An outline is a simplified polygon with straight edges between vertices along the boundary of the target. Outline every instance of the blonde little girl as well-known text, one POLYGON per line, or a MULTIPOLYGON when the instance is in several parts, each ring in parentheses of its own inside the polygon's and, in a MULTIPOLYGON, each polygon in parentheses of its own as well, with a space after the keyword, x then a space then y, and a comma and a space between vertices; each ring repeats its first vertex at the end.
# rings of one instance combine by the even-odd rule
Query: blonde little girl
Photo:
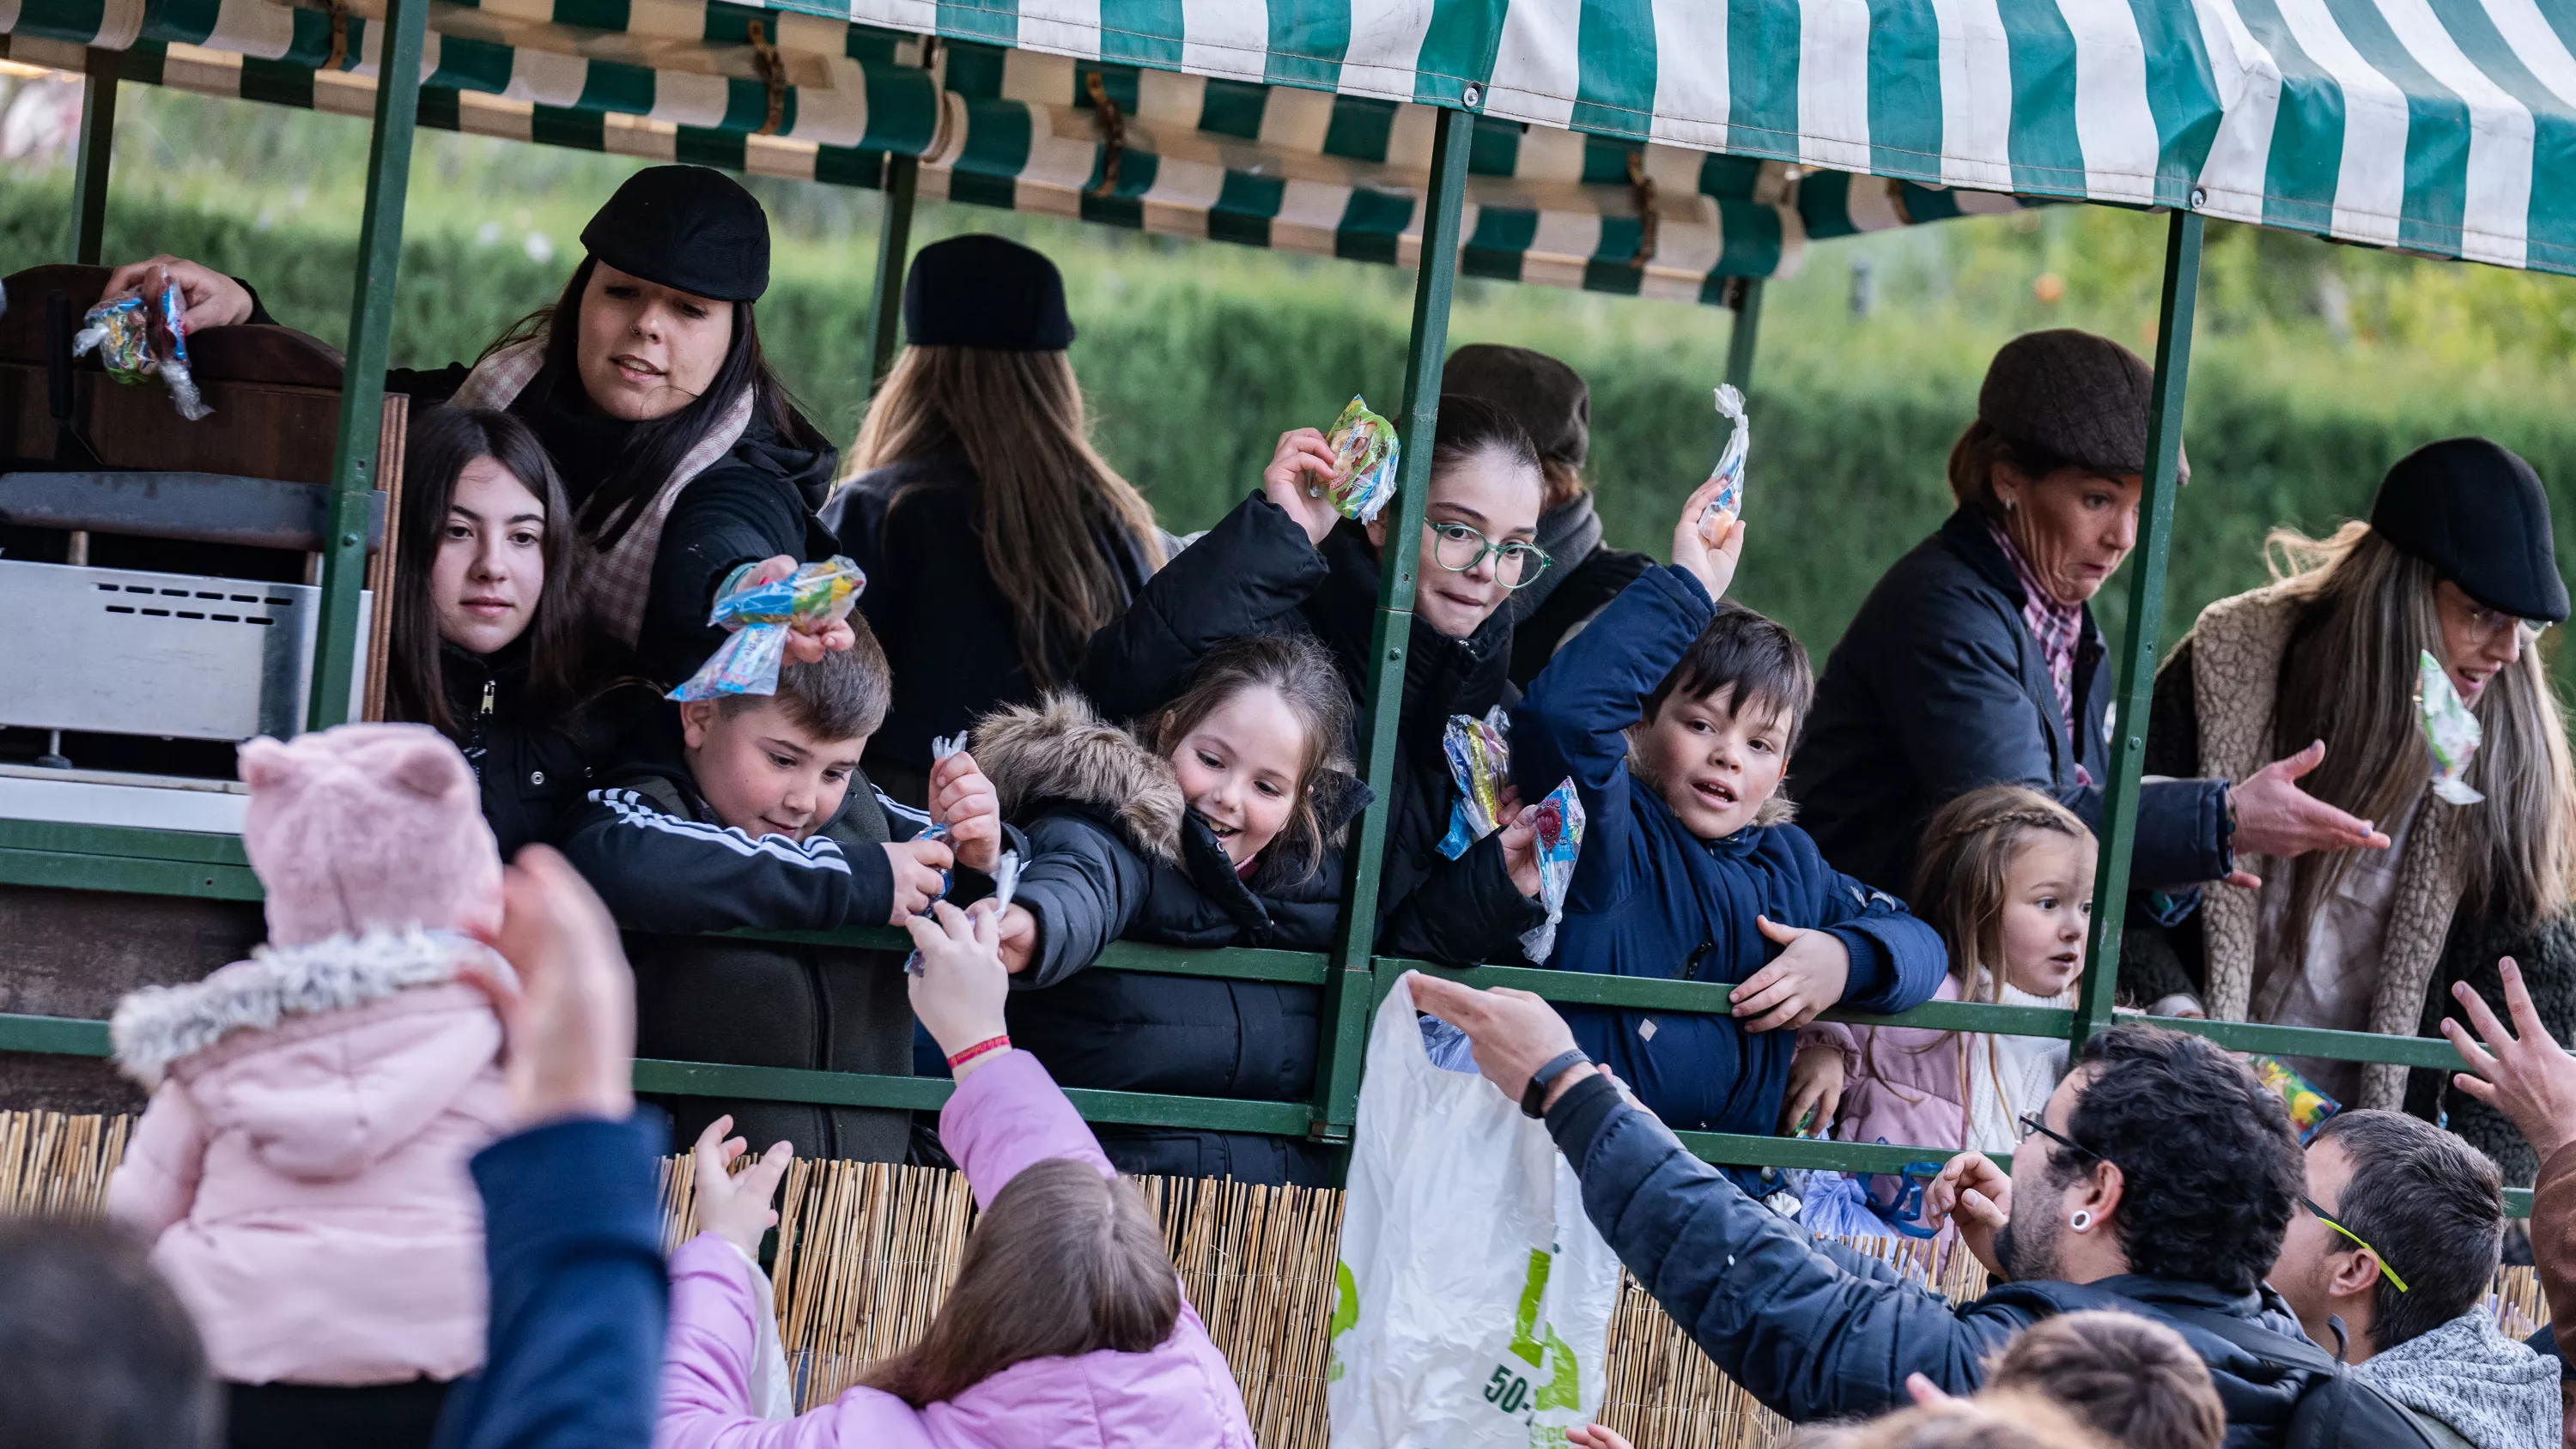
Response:
MULTIPOLYGON (((2079 819, 2056 801, 2025 787, 2006 785, 1971 791, 1937 813, 1926 832, 1913 893, 1918 914, 1937 928, 1949 951, 1951 968, 1934 999, 2039 1007, 2067 1007, 2081 974, 2094 880, 2095 839, 2079 819)), ((1837 1140, 1924 1147, 1931 1169, 1950 1153, 1971 1148, 2006 1160, 2019 1140, 2018 1115, 2040 1110, 2067 1068, 2068 1048, 2064 1039, 1818 1023, 1803 1030, 1792 1072, 1784 1130, 1795 1130, 1811 1110, 1837 1140)), ((1804 1217, 1819 1234, 1934 1236, 1919 1224, 1919 1183, 1895 1174, 1851 1176, 1819 1172, 1809 1179, 1804 1217)))

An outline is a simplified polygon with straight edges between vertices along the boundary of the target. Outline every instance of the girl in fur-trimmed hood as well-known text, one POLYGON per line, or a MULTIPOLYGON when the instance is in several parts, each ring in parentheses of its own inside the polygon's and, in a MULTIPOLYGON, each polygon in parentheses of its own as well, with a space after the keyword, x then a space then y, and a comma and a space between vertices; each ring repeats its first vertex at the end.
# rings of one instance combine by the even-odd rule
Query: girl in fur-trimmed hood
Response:
MULTIPOLYGON (((1304 1100, 1312 1088, 1318 992, 1311 986, 1088 969, 1113 939, 1198 948, 1240 946, 1313 951, 1329 947, 1340 914, 1342 830, 1370 797, 1336 757, 1348 730, 1348 697, 1329 655, 1310 638, 1249 635, 1212 650, 1178 698, 1130 731, 1101 720, 1078 695, 988 714, 975 731, 973 753, 997 789, 1005 818, 1024 829, 1033 851, 1002 925, 1004 959, 1016 976, 1010 1019, 1014 1044, 1035 1053, 1066 1086, 1282 1101, 1304 1100)), ((1103 1129, 1103 1145, 1123 1171, 1319 1183, 1326 1166, 1300 1143, 1249 1134, 1103 1129)))
POLYGON ((152 1256, 202 1329, 214 1369, 230 1386, 231 1444, 348 1441, 426 1445, 447 1384, 481 1362, 485 1311, 481 1210, 465 1161, 508 1126, 499 1023, 473 976, 507 980, 509 967, 467 933, 499 924, 501 866, 471 772, 455 747, 426 726, 364 724, 242 746, 241 774, 251 788, 243 843, 265 890, 270 942, 193 985, 145 988, 120 1002, 110 1027, 119 1066, 153 1094, 109 1191, 110 1215, 157 1239, 152 1256))

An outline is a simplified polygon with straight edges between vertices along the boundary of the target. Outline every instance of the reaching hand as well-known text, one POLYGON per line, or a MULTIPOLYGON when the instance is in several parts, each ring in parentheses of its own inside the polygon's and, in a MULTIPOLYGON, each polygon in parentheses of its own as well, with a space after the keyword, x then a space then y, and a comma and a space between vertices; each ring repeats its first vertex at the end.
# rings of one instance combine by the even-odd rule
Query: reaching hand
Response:
POLYGON ((1720 484, 1713 478, 1696 488, 1685 502, 1672 536, 1672 564, 1693 574, 1701 582, 1712 600, 1723 597, 1736 571, 1741 553, 1743 522, 1727 514, 1705 519, 1701 516, 1716 496, 1720 484))
POLYGON ((1280 435, 1273 459, 1263 473, 1264 495, 1299 523, 1313 544, 1320 545, 1341 519, 1325 488, 1339 464, 1322 431, 1302 427, 1280 435))
MULTIPOLYGON (((1570 1028, 1547 1002, 1531 993, 1509 988, 1478 990, 1420 972, 1406 973, 1415 1007, 1455 1026, 1469 1037, 1480 1072, 1514 1101, 1520 1101, 1537 1069, 1575 1045, 1570 1028)), ((1596 1069, 1580 1065, 1559 1075, 1551 1085, 1550 1100, 1596 1069)))
POLYGON ((102 294, 102 301, 160 291, 173 282, 180 288, 189 332, 246 323, 253 314, 253 300, 248 290, 232 278, 192 261, 165 254, 114 269, 102 294))
MULTIPOLYGON (((855 644, 855 629, 843 618, 821 624, 798 622, 792 626, 784 644, 785 662, 797 664, 817 663, 829 652, 851 649, 855 644)), ((792 576, 802 565, 789 555, 777 555, 761 561, 742 580, 745 587, 782 581, 792 576)))
POLYGON ((1026 906, 1016 902, 1002 910, 997 947, 999 956, 1010 974, 1021 974, 1028 970, 1040 945, 1040 928, 1036 917, 1026 906))
POLYGON ((508 1054, 506 1076, 516 1115, 523 1126, 585 1116, 622 1120, 633 1113, 631 1079, 635 1031, 632 975, 620 946, 616 925, 594 892, 564 858, 549 847, 533 845, 503 874, 503 917, 497 929, 476 929, 475 934, 510 963, 518 979, 514 982, 487 968, 468 966, 459 977, 485 992, 503 1023, 508 1054))
POLYGON ((1766 938, 1787 947, 1780 955, 1730 992, 1734 1017, 1747 1019, 1743 1028, 1750 1033, 1804 1025, 1840 1001, 1849 979, 1849 949, 1830 932, 1785 926, 1757 916, 1757 927, 1766 938))
POLYGON ((770 1202, 793 1157, 792 1145, 784 1140, 775 1144, 738 1177, 727 1169, 748 1149, 744 1138, 727 1138, 734 1121, 729 1114, 713 1121, 698 1137, 692 1150, 694 1174, 693 1211, 698 1232, 717 1234, 755 1261, 764 1233, 780 1221, 770 1202))
POLYGON ((928 780, 929 808, 933 821, 946 823, 956 863, 989 875, 997 863, 1003 834, 996 789, 969 754, 962 750, 934 764, 928 780))
POLYGON ((2326 746, 2319 740, 2300 752, 2266 766, 2230 788, 2229 796, 2235 819, 2234 846, 2238 854, 2286 858, 2314 851, 2362 848, 2387 850, 2391 840, 2369 823, 2310 796, 2296 782, 2323 761, 2326 746))
POLYGON ((2558 1149, 2576 1140, 2576 1059, 2554 1041, 2541 1020, 2516 961, 2504 957, 2499 964, 2512 1027, 2509 1031, 2483 999, 2464 982, 2452 988, 2486 1046, 2483 1051, 2455 1019, 2444 1019, 2441 1028, 2470 1069, 2453 1077, 2457 1089, 2503 1113, 2526 1138, 2544 1165, 2558 1149))
POLYGON ((1541 896, 1543 881, 1540 867, 1537 834, 1538 807, 1523 807, 1508 818, 1512 821, 1499 832, 1506 867, 1513 885, 1525 898, 1536 900, 1541 896))
POLYGON ((943 893, 942 873, 954 865, 954 855, 947 843, 938 839, 917 838, 908 841, 887 843, 881 847, 886 853, 893 873, 893 904, 887 924, 902 926, 924 913, 943 893))
MULTIPOLYGON (((945 1055, 953 1055, 972 1045, 1006 1034, 1005 1007, 1010 988, 1007 973, 997 953, 998 927, 988 905, 967 913, 941 901, 929 917, 915 917, 907 925, 922 958, 922 970, 909 979, 908 990, 914 1013, 945 1055)), ((958 1070, 958 1078, 996 1054, 988 1053, 958 1070)))
POLYGON ((1778 1134, 1785 1136, 1799 1134, 1810 1110, 1814 1113, 1812 1125, 1804 1129, 1819 1137, 1829 1137, 1846 1081, 1846 1066, 1841 1049, 1825 1041, 1801 1042, 1794 1053, 1778 1134))
POLYGON ((1922 1215, 1925 1226, 1937 1228, 1947 1221, 1958 1227, 1960 1240, 1996 1280, 2004 1280, 2007 1275, 1995 1252, 1995 1239, 2010 1218, 2012 1182, 2003 1169, 1980 1152, 1968 1151, 1953 1157, 1925 1188, 1922 1215))

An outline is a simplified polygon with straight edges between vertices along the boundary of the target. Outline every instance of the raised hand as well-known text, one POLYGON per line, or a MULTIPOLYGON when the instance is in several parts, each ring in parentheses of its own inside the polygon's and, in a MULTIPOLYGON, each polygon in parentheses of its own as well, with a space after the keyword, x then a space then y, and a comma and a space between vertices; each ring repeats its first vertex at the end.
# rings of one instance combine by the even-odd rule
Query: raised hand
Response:
POLYGON ((1324 491, 1339 463, 1322 432, 1309 426, 1280 434, 1273 459, 1263 472, 1263 492, 1270 501, 1290 514, 1304 529, 1312 543, 1319 545, 1340 521, 1339 513, 1324 491))
MULTIPOLYGON (((912 918, 906 925, 922 958, 922 969, 908 980, 909 997, 916 1017, 945 1054, 952 1056, 971 1046, 1006 1034, 1005 1004, 1010 991, 1008 975, 998 955, 998 926, 987 902, 970 913, 940 901, 929 916, 912 918)), ((998 1055, 988 1052, 955 1070, 959 1080, 998 1055)))
POLYGON ((2473 1023, 2484 1050, 2455 1019, 2444 1019, 2441 1028, 2470 1069, 2452 1078, 2458 1090, 2501 1111, 2527 1139, 2544 1165, 2559 1148, 2576 1139, 2576 1059, 2552 1038, 2540 1018, 2517 963, 2509 956, 2498 963, 2512 1025, 2509 1031, 2482 998, 2464 982, 2451 988, 2473 1023))
POLYGON ((1672 536, 1672 564, 1693 574, 1700 581, 1712 600, 1722 598, 1736 571, 1741 552, 1743 520, 1727 515, 1702 518, 1709 504, 1715 500, 1720 484, 1713 478, 1697 487, 1685 502, 1672 536))
MULTIPOLYGON (((2235 820, 2234 846, 2240 854, 2286 858, 2318 850, 2389 849, 2391 839, 2366 822, 2307 794, 2296 782, 2323 762, 2326 745, 2319 740, 2295 755, 2273 762, 2231 787, 2229 797, 2235 820)), ((2242 871, 2228 878, 2231 884, 2259 886, 2260 881, 2242 871)))
POLYGON ((1781 925, 1757 916, 1757 927, 1766 938, 1785 947, 1782 953, 1730 992, 1734 1017, 1744 1019, 1744 1029, 1751 1033, 1804 1025, 1840 1001, 1849 980, 1849 948, 1829 932, 1781 925))
POLYGON ((794 1155, 790 1142, 776 1142, 752 1167, 737 1176, 729 1171, 731 1164, 748 1149, 745 1139, 728 1137, 734 1122, 728 1114, 715 1120, 699 1135, 692 1149, 694 1179, 693 1212, 699 1232, 716 1234, 756 1261, 762 1236, 778 1222, 778 1214, 769 1204, 794 1155))

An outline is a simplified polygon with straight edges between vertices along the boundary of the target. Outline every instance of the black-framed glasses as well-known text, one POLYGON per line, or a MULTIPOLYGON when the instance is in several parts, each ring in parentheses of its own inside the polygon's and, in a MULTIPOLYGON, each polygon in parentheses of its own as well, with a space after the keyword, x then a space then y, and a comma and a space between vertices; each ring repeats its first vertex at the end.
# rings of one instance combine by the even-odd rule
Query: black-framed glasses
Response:
POLYGON ((2046 1126, 2037 1113, 2024 1113, 2017 1119, 2024 1139, 2035 1133, 2043 1136, 2073 1151, 2098 1161, 2109 1161, 2103 1155, 2046 1126))
POLYGON ((2353 1232, 2330 1213, 2303 1195, 2299 1200, 2303 1208, 2322 1224, 2363 1250, 2369 1251, 2377 1262, 2382 1275, 2401 1293, 2410 1291, 2408 1286, 2389 1264, 2385 1254, 2353 1232))
POLYGON ((1489 555, 1495 559, 1495 579, 1509 590, 1516 590, 1536 580, 1552 563, 1551 555, 1531 543, 1515 542, 1494 543, 1478 530, 1462 522, 1425 520, 1425 527, 1433 533, 1433 558, 1442 569, 1460 574, 1472 571, 1489 555))

